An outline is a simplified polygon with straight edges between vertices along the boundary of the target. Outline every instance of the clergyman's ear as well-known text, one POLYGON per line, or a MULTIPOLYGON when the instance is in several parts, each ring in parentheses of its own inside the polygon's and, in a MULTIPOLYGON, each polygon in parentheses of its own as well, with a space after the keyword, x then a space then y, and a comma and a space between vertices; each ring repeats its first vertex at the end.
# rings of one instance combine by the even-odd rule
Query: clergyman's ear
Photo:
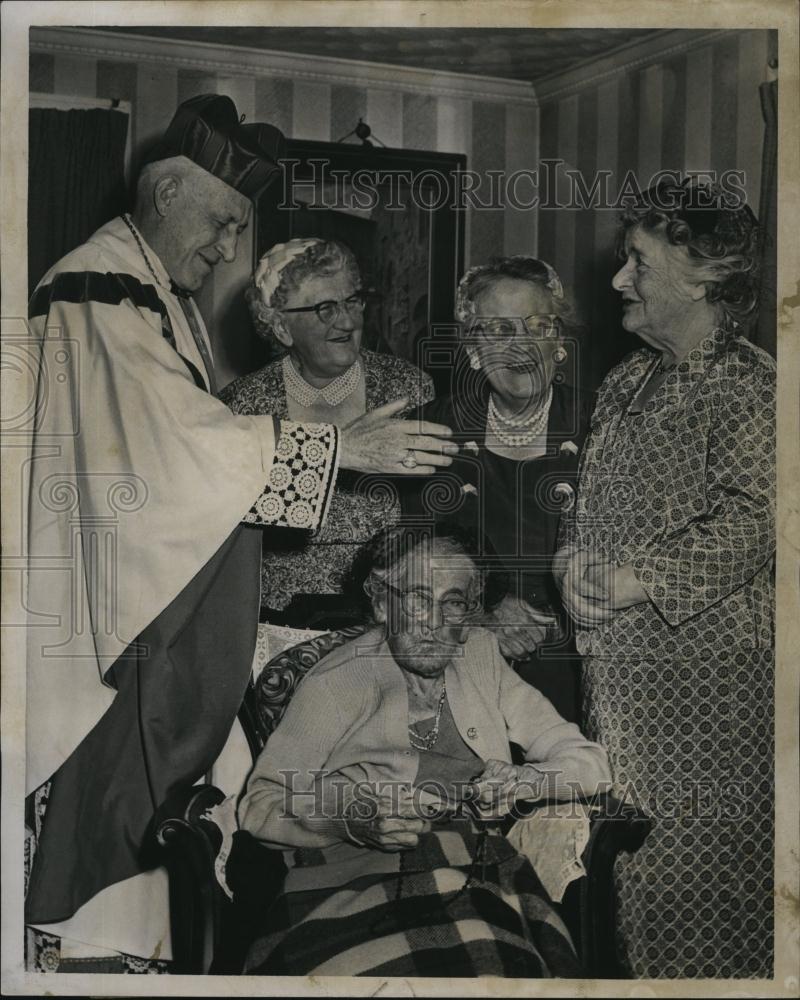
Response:
POLYGON ((153 192, 153 201, 156 212, 161 216, 166 216, 178 196, 180 185, 180 180, 176 175, 170 174, 166 174, 159 178, 154 187, 153 192))

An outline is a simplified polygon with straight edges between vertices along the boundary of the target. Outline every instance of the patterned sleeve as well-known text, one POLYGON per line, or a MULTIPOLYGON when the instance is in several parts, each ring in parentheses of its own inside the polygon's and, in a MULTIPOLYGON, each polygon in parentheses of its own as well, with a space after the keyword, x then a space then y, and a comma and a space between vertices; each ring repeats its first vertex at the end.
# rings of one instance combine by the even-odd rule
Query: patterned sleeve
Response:
POLYGON ((643 551, 632 560, 635 575, 657 609, 669 624, 677 625, 717 603, 745 584, 772 557, 775 547, 775 374, 762 368, 735 382, 722 398, 708 442, 706 476, 707 511, 684 528, 643 551))
POLYGON ((339 431, 334 425, 275 420, 277 444, 268 482, 248 513, 242 519, 245 523, 315 530, 324 523, 333 492, 339 460, 339 431))
POLYGON ((365 356, 367 363, 367 380, 374 380, 377 387, 375 394, 377 407, 406 396, 409 402, 407 408, 399 415, 401 419, 407 419, 416 408, 432 400, 435 396, 433 381, 430 375, 405 359, 390 355, 367 352, 365 356))

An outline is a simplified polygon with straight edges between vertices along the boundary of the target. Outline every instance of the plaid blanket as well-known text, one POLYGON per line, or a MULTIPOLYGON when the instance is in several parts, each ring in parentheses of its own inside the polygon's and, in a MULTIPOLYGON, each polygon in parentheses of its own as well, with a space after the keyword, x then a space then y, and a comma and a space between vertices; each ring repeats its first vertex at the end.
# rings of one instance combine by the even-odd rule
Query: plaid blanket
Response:
POLYGON ((278 898, 248 954, 244 973, 273 975, 428 976, 470 977, 489 975, 519 978, 580 977, 581 969, 566 928, 554 910, 531 865, 500 835, 475 830, 469 823, 454 823, 421 836, 417 849, 404 853, 399 873, 363 875, 337 887, 285 893, 278 898))

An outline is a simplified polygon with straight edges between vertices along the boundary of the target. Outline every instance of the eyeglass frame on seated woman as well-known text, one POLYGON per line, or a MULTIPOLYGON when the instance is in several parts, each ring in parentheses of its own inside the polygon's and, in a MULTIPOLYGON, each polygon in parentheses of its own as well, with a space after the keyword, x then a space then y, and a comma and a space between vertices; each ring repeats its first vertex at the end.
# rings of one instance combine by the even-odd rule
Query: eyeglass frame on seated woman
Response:
POLYGON ((342 307, 348 311, 363 312, 366 305, 367 292, 362 289, 357 289, 346 298, 339 300, 326 300, 308 306, 283 308, 275 311, 282 313, 291 313, 316 312, 318 320, 326 326, 336 322, 340 316, 342 307), (335 311, 330 317, 325 318, 321 311, 326 307, 335 307, 335 311))
POLYGON ((442 600, 435 602, 432 597, 419 590, 414 589, 406 591, 401 590, 387 581, 383 581, 383 586, 397 595, 400 599, 402 608, 408 616, 417 620, 423 620, 429 617, 435 603, 439 606, 443 621, 462 622, 482 609, 482 602, 478 600, 469 603, 464 597, 458 602, 464 604, 466 608, 464 613, 456 617, 445 615, 444 604, 453 602, 448 600, 442 600), (406 599, 411 596, 416 596, 423 599, 426 603, 425 610, 420 613, 420 610, 412 610, 406 599))
POLYGON ((548 314, 532 314, 526 317, 471 317, 471 322, 467 339, 471 336, 489 343, 500 340, 504 341, 511 340, 519 336, 525 336, 519 330, 516 324, 520 320, 525 328, 526 334, 534 339, 549 340, 557 340, 561 336, 564 324, 562 318, 556 313, 548 314), (514 324, 514 331, 508 334, 492 332, 487 336, 483 326, 493 323, 495 327, 500 324, 514 324), (538 330, 532 330, 532 321, 537 321, 538 330), (547 331, 542 333, 542 328, 547 331), (546 324, 540 321, 547 321, 546 324))

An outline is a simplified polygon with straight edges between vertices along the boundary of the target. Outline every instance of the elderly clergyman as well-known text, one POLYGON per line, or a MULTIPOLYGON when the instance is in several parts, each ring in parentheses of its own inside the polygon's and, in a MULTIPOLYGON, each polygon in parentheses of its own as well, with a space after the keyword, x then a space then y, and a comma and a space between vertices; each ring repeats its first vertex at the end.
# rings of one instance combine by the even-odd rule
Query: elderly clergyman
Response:
POLYGON ((234 415, 217 398, 210 341, 192 296, 220 261, 232 261, 255 199, 279 175, 284 136, 268 124, 242 124, 230 98, 208 94, 184 102, 140 173, 134 215, 115 218, 55 265, 41 280, 30 302, 30 325, 42 349, 29 505, 29 653, 27 671, 27 814, 32 856, 25 922, 61 939, 61 959, 117 953, 169 958, 167 898, 162 870, 153 869, 145 851, 152 815, 172 790, 202 777, 222 750, 248 681, 255 644, 259 604, 260 524, 312 529, 322 524, 338 466, 366 472, 419 474, 450 463, 449 429, 394 419, 402 402, 372 412, 344 428, 234 415))

